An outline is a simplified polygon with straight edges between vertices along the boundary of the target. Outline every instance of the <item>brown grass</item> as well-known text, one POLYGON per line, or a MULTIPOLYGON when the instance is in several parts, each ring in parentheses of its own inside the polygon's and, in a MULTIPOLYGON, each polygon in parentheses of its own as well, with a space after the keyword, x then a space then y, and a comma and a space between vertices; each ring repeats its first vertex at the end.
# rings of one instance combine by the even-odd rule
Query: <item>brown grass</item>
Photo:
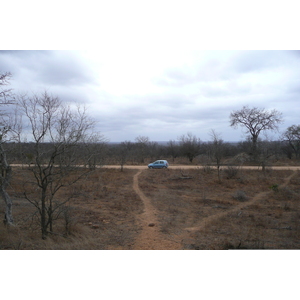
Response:
MULTIPOLYGON (((176 236, 181 242, 181 249, 226 249, 235 248, 258 249, 300 249, 300 208, 299 204, 300 184, 300 173, 295 174, 286 186, 280 186, 292 172, 268 170, 265 174, 260 171, 241 170, 232 178, 222 171, 222 180, 219 184, 216 171, 199 169, 189 170, 144 170, 139 176, 139 187, 150 200, 157 212, 157 219, 160 232, 164 237, 176 236), (269 187, 279 185, 278 190, 269 187)), ((142 202, 133 189, 133 176, 138 171, 127 169, 123 170, 103 169, 97 170, 68 190, 62 190, 58 197, 63 199, 75 191, 75 195, 69 204, 67 214, 62 214, 54 229, 55 234, 42 241, 38 221, 34 207, 22 198, 22 182, 30 176, 26 170, 15 169, 10 192, 14 200, 14 208, 13 212, 16 226, 12 228, 6 228, 1 222, 0 227, 0 249, 133 249, 133 246, 141 231, 140 217, 144 208, 142 202)), ((4 206, 1 200, 0 208, 3 212, 4 206)))
MULTIPOLYGON (((56 221, 54 231, 56 234, 50 236, 46 241, 42 241, 38 221, 36 217, 34 207, 21 197, 22 186, 21 182, 24 180, 24 176, 30 176, 30 174, 24 170, 15 170, 15 175, 12 184, 12 188, 10 192, 14 199, 14 205, 13 212, 16 225, 14 228, 7 228, 0 224, 0 245, 1 249, 130 249, 131 245, 140 229, 136 216, 142 212, 142 204, 132 188, 132 178, 136 170, 124 170, 124 173, 117 170, 106 170, 97 170, 89 175, 86 179, 79 182, 70 190, 62 190, 58 197, 62 198, 67 197, 75 190, 75 194, 69 203, 69 223, 67 232, 66 233, 65 218, 63 214, 60 219, 56 221)), ((4 209, 2 201, 0 209, 4 209)))
POLYGON ((183 249, 226 249, 230 248, 271 249, 300 249, 299 226, 300 221, 299 192, 300 186, 299 173, 294 176, 287 187, 278 187, 278 193, 269 188, 273 185, 283 183, 285 178, 290 175, 292 171, 274 171, 270 170, 265 174, 260 171, 244 170, 235 178, 229 179, 223 174, 222 184, 218 183, 216 171, 199 170, 188 170, 184 175, 192 179, 183 179, 181 172, 174 170, 163 170, 159 172, 146 172, 142 173, 141 186, 144 191, 151 199, 160 213, 160 221, 162 225, 162 231, 168 234, 176 234, 182 236, 183 249), (243 191, 247 198, 243 199, 244 206, 238 211, 234 210, 241 202, 235 195, 239 191, 243 191), (251 205, 251 198, 262 192, 267 192, 264 197, 251 205))

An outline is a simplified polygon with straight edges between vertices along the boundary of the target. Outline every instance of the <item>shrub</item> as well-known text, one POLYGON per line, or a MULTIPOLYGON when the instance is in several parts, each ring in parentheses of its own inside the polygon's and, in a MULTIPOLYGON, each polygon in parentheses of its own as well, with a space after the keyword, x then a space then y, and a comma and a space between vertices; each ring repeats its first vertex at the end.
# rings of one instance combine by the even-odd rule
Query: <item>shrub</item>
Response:
POLYGON ((209 165, 204 165, 202 168, 204 173, 210 174, 211 172, 212 174, 212 170, 213 170, 211 166, 209 165))
POLYGON ((279 185, 277 184, 272 184, 274 185, 270 186, 270 189, 274 191, 274 192, 278 192, 279 190, 278 191, 279 185))
POLYGON ((244 191, 239 190, 235 192, 232 196, 234 199, 242 202, 247 200, 248 198, 245 193, 244 191))
POLYGON ((228 167, 224 169, 224 171, 227 177, 227 179, 231 179, 236 177, 237 176, 239 171, 238 167, 234 166, 226 166, 228 167))

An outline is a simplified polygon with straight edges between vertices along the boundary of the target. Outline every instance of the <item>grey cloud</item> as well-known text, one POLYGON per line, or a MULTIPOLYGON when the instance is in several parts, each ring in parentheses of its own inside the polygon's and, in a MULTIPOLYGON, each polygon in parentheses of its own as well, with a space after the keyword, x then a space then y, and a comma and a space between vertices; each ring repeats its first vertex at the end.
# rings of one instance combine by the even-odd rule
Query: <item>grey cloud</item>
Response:
POLYGON ((59 54, 53 59, 48 59, 38 65, 38 68, 40 68, 39 73, 37 71, 37 77, 41 77, 39 78, 46 83, 50 84, 68 86, 80 86, 93 81, 93 78, 88 68, 81 63, 71 54, 63 53, 59 52, 59 54))
MULTIPOLYGON (((189 131, 205 140, 209 129, 215 129, 219 132, 224 133, 224 139, 231 140, 237 140, 241 133, 230 128, 229 123, 229 115, 232 110, 240 108, 244 105, 263 106, 268 109, 277 109, 283 112, 286 122, 282 128, 286 128, 288 124, 299 123, 299 101, 300 91, 299 84, 300 56, 298 51, 268 51, 206 52, 204 58, 200 54, 191 60, 189 64, 183 64, 179 67, 174 60, 173 67, 168 69, 154 81, 160 92, 152 92, 142 95, 116 95, 103 87, 95 89, 94 72, 100 71, 89 61, 82 61, 75 52, 67 51, 0 51, 0 72, 10 71, 14 74, 11 82, 16 92, 20 88, 28 92, 45 89, 50 93, 68 102, 87 103, 88 112, 98 121, 97 128, 110 139, 110 133, 120 140, 126 140, 130 136, 156 134, 158 140, 160 136, 168 136, 171 140, 189 131)), ((97 79, 105 78, 106 72, 99 72, 97 79)))
POLYGON ((295 96, 296 97, 298 102, 299 102, 300 98, 300 80, 298 79, 296 79, 296 80, 289 84, 287 88, 286 89, 286 93, 291 96, 295 96))
POLYGON ((232 57, 228 63, 229 69, 240 74, 240 73, 257 72, 269 68, 277 66, 280 61, 280 57, 282 57, 282 52, 272 51, 239 51, 232 57))
POLYGON ((226 52, 226 56, 223 57, 223 51, 215 51, 212 57, 208 58, 205 62, 195 60, 194 64, 190 66, 185 66, 170 68, 165 72, 163 76, 155 80, 154 83, 160 85, 168 87, 180 87, 197 83, 212 83, 218 81, 228 81, 237 80, 241 75, 249 73, 275 70, 278 68, 285 67, 290 68, 294 68, 294 60, 291 56, 300 56, 296 51, 292 53, 291 51, 244 51, 226 52))
MULTIPOLYGON (((154 99, 152 105, 143 105, 136 107, 131 105, 121 108, 117 108, 109 114, 103 111, 98 112, 96 118, 99 122, 99 129, 102 131, 121 130, 119 131, 135 128, 141 129, 146 123, 158 124, 158 123, 171 128, 179 125, 180 124, 186 125, 190 123, 196 123, 205 128, 209 125, 216 124, 221 119, 228 118, 229 112, 224 112, 224 108, 220 107, 214 109, 208 108, 203 108, 200 101, 189 102, 184 105, 176 106, 165 106, 158 102, 157 99, 154 99)), ((178 131, 175 135, 183 133, 178 131)), ((144 102, 150 103, 150 99, 144 102)), ((164 99, 166 104, 169 100, 164 99)), ((158 132, 161 129, 157 128, 158 132)))
POLYGON ((289 50, 291 51, 286 51, 288 52, 295 56, 296 58, 297 56, 300 60, 300 50, 289 50))
POLYGON ((11 71, 21 82, 23 78, 25 82, 31 81, 31 85, 35 85, 41 84, 45 86, 80 86, 93 81, 92 73, 75 55, 75 54, 69 51, 0 51, 0 70, 6 69, 6 71, 11 71))
POLYGON ((167 86, 172 86, 181 87, 186 85, 193 84, 199 82, 208 82, 218 80, 223 74, 224 66, 219 60, 215 59, 215 60, 212 59, 207 62, 203 64, 196 63, 196 64, 190 67, 183 67, 171 68, 165 72, 165 75, 161 78, 155 80, 155 83, 160 85, 167 86))

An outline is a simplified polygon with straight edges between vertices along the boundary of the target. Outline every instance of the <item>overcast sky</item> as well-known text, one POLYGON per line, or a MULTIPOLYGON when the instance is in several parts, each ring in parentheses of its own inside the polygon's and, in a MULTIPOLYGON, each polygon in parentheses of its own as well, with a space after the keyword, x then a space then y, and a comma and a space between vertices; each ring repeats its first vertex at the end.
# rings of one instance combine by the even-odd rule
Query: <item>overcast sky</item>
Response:
MULTIPOLYGON (((177 2, 165 1, 143 2, 131 1, 125 2, 113 1, 108 4, 98 6, 96 12, 90 8, 83 27, 82 20, 76 17, 86 14, 86 9, 74 4, 69 24, 58 12, 54 24, 52 16, 35 15, 35 20, 27 21, 13 30, 18 37, 17 47, 13 42, 11 47, 0 53, 0 72, 12 72, 11 86, 15 92, 41 92, 45 90, 67 102, 74 102, 86 105, 91 116, 97 120, 97 127, 112 143, 127 140, 133 141, 138 135, 147 136, 153 141, 162 141, 175 140, 180 136, 189 132, 205 141, 209 139, 209 130, 214 129, 227 141, 238 141, 245 138, 242 129, 235 130, 229 126, 229 115, 234 110, 240 109, 245 105, 277 110, 283 113, 284 123, 280 126, 281 131, 294 124, 300 124, 300 51, 270 50, 251 50, 247 51, 242 49, 264 49, 265 33, 273 41, 277 41, 280 36, 282 25, 275 25, 279 13, 284 14, 285 10, 280 7, 270 15, 267 28, 257 28, 254 24, 262 25, 263 16, 256 16, 256 22, 249 25, 256 7, 251 6, 235 7, 243 10, 247 8, 248 14, 221 15, 225 8, 223 2, 218 2, 218 11, 214 7, 216 0, 205 10, 192 5, 195 1, 177 2), (253 29, 256 34, 261 33, 252 45, 248 40, 253 29), (46 50, 37 51, 33 49, 75 49, 74 47, 93 50, 46 50), (24 33, 31 32, 30 43, 24 44, 24 33), (215 19, 207 17, 206 11, 212 11, 215 19), (38 31, 40 22, 45 25, 42 32, 38 31), (270 30, 269 23, 277 33, 275 37, 270 30), (12 49, 31 49, 24 51, 9 51, 12 49), (68 39, 77 43, 66 44, 68 39), (226 33, 231 33, 228 43, 226 33), (23 25, 27 26, 24 32, 23 25)), ((290 11, 288 22, 292 22, 295 11, 290 11)), ((261 11, 268 7, 260 4, 261 11)), ((277 137, 277 132, 269 135, 277 137)))

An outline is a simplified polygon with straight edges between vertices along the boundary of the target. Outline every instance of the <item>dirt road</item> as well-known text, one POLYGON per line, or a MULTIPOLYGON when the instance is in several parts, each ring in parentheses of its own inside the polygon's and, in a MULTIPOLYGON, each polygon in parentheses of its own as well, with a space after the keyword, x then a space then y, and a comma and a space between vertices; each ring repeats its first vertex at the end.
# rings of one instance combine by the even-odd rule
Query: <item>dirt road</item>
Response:
MULTIPOLYGON (((194 169, 201 168, 204 166, 200 165, 173 165, 168 167, 170 168, 168 169, 194 169)), ((300 170, 300 166, 272 166, 271 168, 274 170, 294 170, 292 171, 300 170)), ((125 169, 129 169, 144 170, 149 168, 147 166, 135 165, 126 165, 122 167, 125 169)), ((239 168, 249 170, 260 170, 263 168, 260 166, 239 166, 239 168)), ((120 165, 104 165, 103 168, 107 168, 120 169, 120 165)), ((216 166, 210 166, 211 168, 216 169, 216 166)), ((226 166, 222 166, 221 169, 227 168, 226 167, 226 166)))
MULTIPOLYGON (((170 168, 168 169, 195 169, 205 167, 202 165, 172 165, 168 167, 170 168)), ((294 170, 292 171, 300 170, 300 166, 272 166, 271 168, 275 170, 294 170)), ((145 165, 124 165, 123 168, 125 169, 129 169, 144 170, 149 168, 145 165)), ((242 169, 251 170, 260 170, 263 168, 260 166, 236 166, 242 169)), ((120 169, 120 165, 105 165, 101 166, 99 165, 95 167, 97 168, 101 168, 120 169)), ((12 164, 9 166, 14 167, 28 167, 28 165, 24 164, 25 165, 19 164, 12 164)), ((216 166, 209 166, 213 169, 216 169, 216 166)), ((223 169, 227 167, 226 166, 223 166, 219 169, 223 169)), ((78 167, 85 167, 82 165, 78 165, 78 167)))

